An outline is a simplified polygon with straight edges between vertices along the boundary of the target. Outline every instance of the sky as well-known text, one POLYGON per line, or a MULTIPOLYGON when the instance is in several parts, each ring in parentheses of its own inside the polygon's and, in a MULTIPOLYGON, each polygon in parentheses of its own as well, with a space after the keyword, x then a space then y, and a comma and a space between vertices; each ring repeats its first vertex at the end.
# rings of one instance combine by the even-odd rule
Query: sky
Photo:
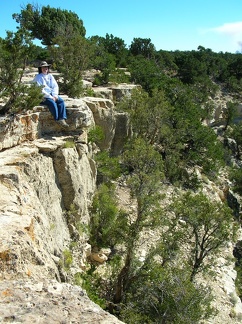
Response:
POLYGON ((149 38, 157 50, 178 51, 186 51, 197 50, 198 46, 202 46, 215 52, 219 52, 242 53, 242 0, 124 0, 120 1, 112 0, 36 0, 32 1, 18 0, 0 0, 0 15, 1 19, 0 30, 0 37, 5 38, 7 30, 15 32, 18 25, 12 17, 12 13, 20 13, 23 8, 29 3, 63 9, 76 13, 83 22, 86 32, 86 37, 91 37, 96 35, 104 37, 108 34, 123 39, 128 49, 134 38, 149 38))

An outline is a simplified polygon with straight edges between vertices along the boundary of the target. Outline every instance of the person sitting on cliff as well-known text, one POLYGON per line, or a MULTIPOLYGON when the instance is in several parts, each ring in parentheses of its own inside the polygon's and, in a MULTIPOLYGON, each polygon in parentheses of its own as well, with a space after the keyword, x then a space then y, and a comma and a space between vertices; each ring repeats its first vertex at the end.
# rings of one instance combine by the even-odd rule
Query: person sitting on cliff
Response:
POLYGON ((39 74, 36 75, 33 81, 37 83, 38 85, 42 87, 42 92, 44 96, 44 100, 39 104, 46 105, 57 123, 64 128, 68 128, 69 126, 66 121, 67 118, 65 102, 59 95, 59 87, 54 77, 50 72, 50 65, 46 61, 42 61, 38 67, 39 74))

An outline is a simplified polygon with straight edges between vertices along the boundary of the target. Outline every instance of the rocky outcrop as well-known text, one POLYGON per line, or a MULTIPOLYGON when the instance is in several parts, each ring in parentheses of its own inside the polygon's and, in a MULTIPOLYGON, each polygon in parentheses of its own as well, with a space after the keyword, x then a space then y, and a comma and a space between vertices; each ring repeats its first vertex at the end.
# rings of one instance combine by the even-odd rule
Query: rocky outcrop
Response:
POLYGON ((52 280, 38 281, 25 280, 13 281, 7 281, 0 281, 0 322, 3 323, 9 322, 14 323, 21 323, 30 324, 34 323, 49 324, 55 324, 60 323, 64 324, 75 323, 82 323, 115 324, 122 323, 114 316, 106 312, 88 298, 85 291, 79 287, 65 283, 61 283, 52 280))
POLYGON ((115 85, 116 84, 105 86, 107 87, 93 87, 93 91, 96 97, 97 96, 98 97, 112 100, 114 102, 118 102, 124 97, 130 97, 134 89, 140 89, 141 87, 137 85, 131 84, 121 83, 123 84, 119 84, 115 85))
MULTIPOLYGON (((126 113, 118 112, 115 111, 113 101, 106 99, 91 97, 85 97, 81 99, 72 99, 62 96, 66 103, 68 122, 70 126, 68 130, 65 130, 64 134, 77 137, 81 135, 83 137, 83 131, 87 132, 94 127, 97 126, 101 127, 105 138, 98 143, 100 150, 109 150, 113 148, 116 154, 121 152, 124 143, 130 131, 129 126, 128 117, 126 113)), ((31 141, 48 136, 58 136, 63 134, 63 130, 53 119, 47 108, 43 106, 37 106, 32 109, 22 114, 6 116, 8 117, 0 117, 0 151, 18 145, 27 141, 31 141)))
POLYGON ((62 137, 55 140, 38 140, 3 151, 0 155, 1 162, 0 175, 1 179, 0 188, 0 232, 1 236, 0 245, 0 261, 1 277, 11 279, 25 276, 29 273, 33 278, 46 277, 60 279, 58 267, 62 251, 69 246, 72 233, 69 227, 67 211, 75 212, 75 220, 72 225, 88 222, 88 207, 95 189, 96 175, 95 163, 87 151, 80 156, 76 148, 65 148, 67 137, 62 137))
POLYGON ((72 100, 66 97, 68 120, 70 127, 67 131, 62 129, 55 122, 46 107, 36 107, 32 110, 19 115, 8 116, 0 119, 0 277, 0 321, 22 322, 29 323, 37 320, 43 323, 68 323, 72 322, 85 323, 119 323, 115 317, 105 312, 89 300, 86 294, 81 288, 62 282, 74 277, 75 273, 84 271, 87 257, 90 253, 90 246, 87 242, 87 235, 84 229, 89 221, 89 208, 96 186, 96 165, 93 157, 97 147, 88 142, 88 133, 91 128, 98 125, 104 130, 105 138, 98 149, 111 149, 115 136, 121 137, 115 129, 117 118, 113 104, 108 100, 85 98, 78 100, 72 100), (73 263, 65 264, 65 252, 75 259, 73 263), (79 247, 72 251, 70 245, 73 240, 79 247))
MULTIPOLYGON (((60 135, 63 131, 58 123, 56 123, 47 108, 43 106, 37 106, 30 110, 25 112, 25 113, 3 117, 0 118, 0 150, 9 148, 20 144, 27 141, 31 141, 44 137, 42 136, 60 135)), ((91 111, 83 100, 78 101, 65 98, 67 103, 67 112, 70 126, 68 130, 65 134, 79 135, 84 130, 94 126, 94 119, 91 111)))

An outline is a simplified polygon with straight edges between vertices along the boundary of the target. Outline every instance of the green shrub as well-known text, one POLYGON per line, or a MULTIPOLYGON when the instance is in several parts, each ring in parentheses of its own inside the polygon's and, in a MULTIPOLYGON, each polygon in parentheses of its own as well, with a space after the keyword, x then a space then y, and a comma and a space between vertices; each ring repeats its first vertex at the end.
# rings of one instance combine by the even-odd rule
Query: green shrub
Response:
POLYGON ((66 250, 63 251, 62 258, 62 263, 63 267, 66 271, 69 270, 73 262, 73 257, 71 251, 66 249, 66 250))
POLYGON ((111 157, 110 158, 109 152, 105 151, 100 151, 102 152, 97 153, 95 157, 95 162, 96 160, 97 166, 98 176, 101 177, 107 181, 107 182, 111 180, 117 179, 121 174, 121 167, 119 162, 119 158, 111 157))
POLYGON ((102 285, 102 281, 100 277, 96 274, 94 272, 95 268, 93 267, 86 273, 76 273, 74 277, 74 282, 75 284, 80 286, 84 289, 85 289, 90 299, 104 309, 105 309, 106 305, 106 300, 100 297, 102 289, 103 289, 102 285))
POLYGON ((90 242, 92 246, 105 247, 111 247, 115 246, 118 242, 122 241, 125 237, 127 226, 127 218, 125 213, 118 208, 117 202, 114 191, 115 189, 113 185, 102 184, 99 187, 94 197, 92 206, 90 210, 91 214, 90 221, 90 242))
POLYGON ((66 140, 64 144, 64 148, 74 148, 75 146, 74 141, 72 140, 66 140))
POLYGON ((89 130, 88 135, 88 141, 92 143, 97 143, 101 142, 104 138, 104 134, 103 130, 100 126, 97 126, 93 127, 93 128, 89 130))

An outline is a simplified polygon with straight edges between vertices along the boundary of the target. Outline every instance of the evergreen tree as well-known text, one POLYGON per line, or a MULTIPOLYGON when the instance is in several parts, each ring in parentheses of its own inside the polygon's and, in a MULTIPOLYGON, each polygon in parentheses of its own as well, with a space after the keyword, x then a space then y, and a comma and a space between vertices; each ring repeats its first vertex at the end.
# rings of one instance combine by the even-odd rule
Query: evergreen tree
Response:
POLYGON ((16 33, 10 32, 8 30, 6 39, 1 39, 0 44, 0 67, 1 71, 0 80, 0 97, 4 99, 5 103, 0 109, 0 114, 13 113, 19 112, 22 110, 31 108, 38 104, 42 98, 41 89, 35 85, 27 85, 22 82, 22 78, 28 62, 32 58, 34 46, 28 32, 23 29, 19 29, 16 33))
POLYGON ((59 8, 53 8, 49 6, 45 6, 39 7, 38 5, 28 4, 27 3, 26 7, 22 8, 21 13, 17 14, 18 13, 13 14, 13 18, 20 24, 20 27, 25 29, 31 32, 31 37, 41 40, 44 45, 55 45, 54 39, 61 33, 66 30, 71 26, 74 31, 78 34, 84 38, 86 31, 83 25, 83 21, 73 12, 67 10, 63 10, 59 8))
POLYGON ((210 259, 219 253, 221 249, 225 244, 233 239, 234 229, 238 228, 237 227, 234 221, 231 209, 222 202, 212 202, 203 193, 194 194, 187 192, 182 196, 177 197, 170 206, 170 210, 174 216, 171 220, 173 232, 177 225, 177 230, 182 232, 182 235, 180 236, 182 245, 187 245, 189 252, 186 251, 187 261, 191 269, 191 281, 198 273, 214 264, 206 261, 209 257, 210 259))
POLYGON ((134 56, 138 56, 140 55, 147 59, 151 59, 154 57, 155 53, 155 47, 150 38, 134 38, 130 46, 130 53, 134 56))
POLYGON ((160 266, 158 262, 152 261, 140 271, 135 282, 132 282, 129 288, 129 292, 125 297, 125 305, 121 310, 120 319, 126 323, 134 324, 141 323, 159 323, 166 324, 170 323, 183 324, 189 324, 197 323, 203 320, 208 319, 217 313, 211 306, 211 302, 213 299, 210 289, 194 283, 190 281, 189 276, 186 270, 173 267, 167 268, 160 266))
POLYGON ((83 93, 83 73, 90 65, 90 57, 92 54, 92 48, 87 40, 74 30, 72 26, 69 26, 65 29, 61 29, 57 35, 53 40, 59 46, 52 46, 48 48, 55 62, 55 66, 60 73, 62 78, 62 82, 60 84, 60 88, 64 93, 73 98, 78 97, 83 93))

